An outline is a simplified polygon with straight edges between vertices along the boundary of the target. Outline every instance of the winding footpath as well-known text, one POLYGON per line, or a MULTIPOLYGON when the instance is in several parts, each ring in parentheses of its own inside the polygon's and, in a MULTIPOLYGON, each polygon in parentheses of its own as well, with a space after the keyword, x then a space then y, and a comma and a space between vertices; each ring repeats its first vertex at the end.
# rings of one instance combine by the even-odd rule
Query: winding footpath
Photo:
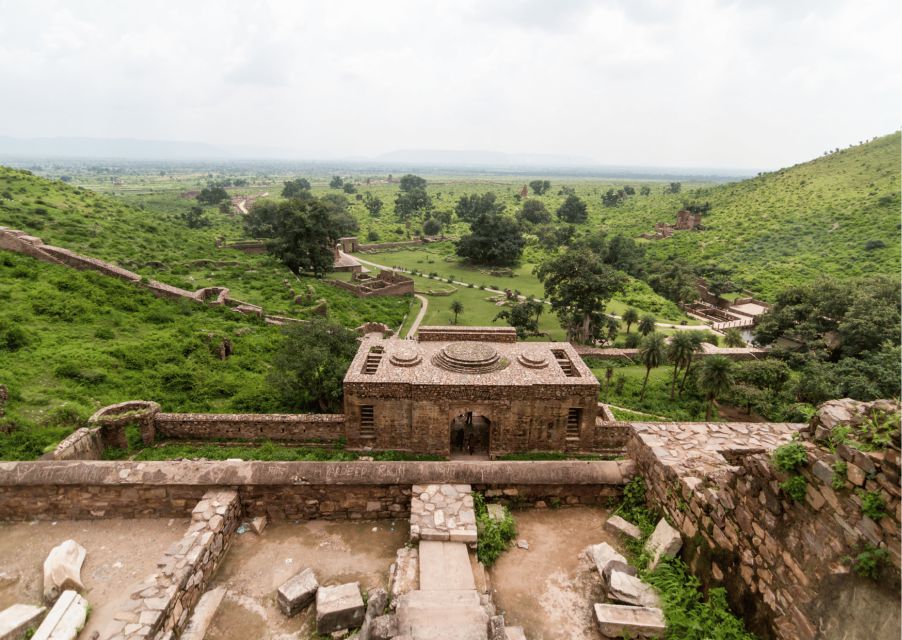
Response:
POLYGON ((420 301, 421 305, 420 309, 416 317, 408 331, 406 337, 408 339, 413 339, 428 309, 428 300, 424 295, 414 293, 414 296, 420 301))
MULTIPOLYGON (((669 323, 657 322, 654 324, 658 327, 679 330, 691 330, 708 331, 712 328, 707 325, 682 325, 669 323)), ((360 262, 366 265, 380 269, 405 274, 411 274, 410 270, 397 268, 377 263, 364 259, 358 255, 354 257, 360 262)), ((428 301, 423 297, 418 294, 414 294, 421 300, 423 306, 420 313, 408 333, 408 337, 413 336, 423 316, 428 305, 428 301)), ((484 287, 485 291, 496 294, 506 294, 503 291, 487 287, 484 287)), ((470 283, 460 281, 452 280, 451 284, 468 287, 470 283)), ((621 316, 614 314, 606 314, 611 317, 620 321, 621 316)), ((543 301, 544 304, 550 305, 548 301, 543 301)), ((521 299, 526 299, 522 295, 521 299)))

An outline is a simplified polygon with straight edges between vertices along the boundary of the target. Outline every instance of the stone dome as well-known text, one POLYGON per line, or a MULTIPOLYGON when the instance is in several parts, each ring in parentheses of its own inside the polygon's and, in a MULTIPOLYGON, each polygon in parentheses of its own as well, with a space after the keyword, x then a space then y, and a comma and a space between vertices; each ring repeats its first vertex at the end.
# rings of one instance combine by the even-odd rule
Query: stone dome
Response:
POLYGON ((390 361, 392 365, 400 367, 413 367, 419 364, 422 360, 422 356, 416 349, 409 347, 401 347, 395 350, 394 350, 390 357, 390 361))
POLYGON ((437 366, 448 371, 460 373, 477 374, 486 373, 503 369, 508 365, 508 361, 500 356, 494 347, 486 343, 474 342, 453 342, 443 347, 433 358, 433 363, 437 366))
POLYGON ((547 367, 549 362, 548 355, 545 350, 537 349, 531 349, 520 353, 517 359, 520 364, 528 368, 539 369, 547 367))

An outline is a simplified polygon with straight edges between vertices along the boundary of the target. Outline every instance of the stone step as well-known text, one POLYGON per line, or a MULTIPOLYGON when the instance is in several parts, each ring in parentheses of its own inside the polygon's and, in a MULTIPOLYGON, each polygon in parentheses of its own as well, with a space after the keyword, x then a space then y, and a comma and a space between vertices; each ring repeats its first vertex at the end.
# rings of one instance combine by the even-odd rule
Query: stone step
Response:
POLYGON ((86 622, 88 611, 88 602, 73 590, 67 590, 60 595, 55 604, 33 636, 33 640, 75 640, 86 622))
POLYGON ((17 640, 24 637, 29 628, 35 628, 46 612, 46 607, 35 606, 26 604, 15 604, 0 612, 0 639, 5 640, 17 640))
POLYGON ((448 590, 475 590, 476 586, 472 571, 468 549, 465 543, 436 541, 420 541, 419 546, 419 586, 421 591, 448 590))
POLYGON ((398 632, 402 636, 415 640, 487 640, 487 627, 489 616, 479 604, 479 595, 474 589, 461 591, 414 591, 404 596, 397 609, 398 632))
POLYGON ((657 608, 640 607, 604 603, 606 604, 594 604, 594 612, 599 629, 604 636, 615 638, 626 636, 631 637, 639 636, 647 638, 660 638, 664 636, 666 628, 663 612, 657 608))

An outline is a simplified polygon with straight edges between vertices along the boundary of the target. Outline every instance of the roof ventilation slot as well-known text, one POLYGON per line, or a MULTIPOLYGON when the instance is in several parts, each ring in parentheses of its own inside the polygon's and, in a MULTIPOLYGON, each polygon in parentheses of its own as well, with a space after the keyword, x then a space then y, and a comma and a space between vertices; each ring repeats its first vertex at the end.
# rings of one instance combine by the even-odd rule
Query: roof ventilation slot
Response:
POLYGON ((567 353, 561 349, 552 349, 551 351, 566 377, 579 377, 580 375, 576 368, 573 364, 567 353))
POLYGON ((383 357, 384 352, 384 348, 380 346, 372 346, 367 355, 363 367, 363 373, 369 375, 374 375, 376 372, 383 357))

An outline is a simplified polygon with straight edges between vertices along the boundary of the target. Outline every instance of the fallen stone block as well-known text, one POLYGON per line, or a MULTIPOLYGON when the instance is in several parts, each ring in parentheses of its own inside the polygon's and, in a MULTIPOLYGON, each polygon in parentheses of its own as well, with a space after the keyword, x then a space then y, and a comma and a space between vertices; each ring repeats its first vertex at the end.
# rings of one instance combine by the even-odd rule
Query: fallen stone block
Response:
POLYGON ((311 604, 316 597, 319 585, 312 568, 307 568, 294 576, 279 587, 277 591, 277 601, 282 612, 288 617, 292 617, 311 604))
POLYGON ((611 562, 606 566, 602 575, 604 585, 606 589, 610 583, 610 577, 612 572, 617 571, 633 576, 638 576, 638 570, 634 567, 628 564, 616 560, 611 562))
POLYGON ((388 603, 388 593, 383 589, 377 588, 368 592, 364 621, 357 636, 358 640, 372 640, 372 628, 373 620, 382 615, 388 603))
POLYGON ((0 612, 0 640, 20 640, 25 637, 28 630, 36 627, 46 611, 46 607, 41 607, 24 604, 15 604, 0 612))
POLYGON ((207 630, 213 619, 226 593, 226 589, 221 587, 206 591, 196 605, 185 629, 180 636, 180 640, 204 640, 207 630))
POLYGON ((398 627, 396 615, 383 615, 375 618, 371 621, 369 640, 390 640, 396 637, 398 633, 398 627))
POLYGON ((506 636, 505 625, 503 616, 495 615, 490 618, 488 622, 488 626, 487 630, 488 640, 506 640, 506 636))
POLYGON ((627 521, 621 517, 616 515, 607 519, 604 525, 604 529, 617 535, 637 540, 641 539, 641 530, 635 525, 627 521))
POLYGON ((495 503, 491 503, 486 505, 487 513, 490 519, 500 522, 504 521, 505 515, 505 508, 503 505, 495 503))
POLYGON ((75 541, 70 539, 53 548, 44 563, 43 590, 43 596, 46 603, 52 604, 64 590, 84 590, 85 588, 81 580, 80 573, 87 551, 75 541))
POLYGON ((634 576, 618 571, 611 571, 607 590, 608 599, 620 603, 637 606, 654 607, 661 607, 660 598, 655 589, 634 576))
POLYGON ((527 640, 523 627, 505 627, 506 640, 527 640))
POLYGON ((664 638, 666 627, 663 613, 659 608, 639 607, 604 603, 606 604, 594 604, 595 615, 599 630, 604 636, 614 638, 639 636, 649 638, 664 638))
POLYGON ((317 632, 321 634, 328 634, 343 629, 352 629, 360 626, 364 619, 365 607, 358 582, 319 588, 316 593, 316 618, 317 632))
POLYGON ((401 596, 412 591, 419 589, 419 564, 418 549, 413 547, 401 547, 396 554, 396 559, 390 568, 390 585, 391 605, 394 609, 401 596))
POLYGON ((267 516, 263 516, 259 516, 252 519, 250 525, 255 534, 260 535, 268 524, 267 516))
POLYGON ((609 563, 616 561, 627 564, 625 557, 618 553, 613 547, 603 542, 598 544, 589 546, 585 551, 588 557, 593 561, 600 576, 604 576, 604 571, 609 563))
POLYGON ((679 532, 668 524, 666 520, 662 518, 656 526, 654 531, 645 544, 645 550, 652 556, 647 569, 654 570, 662 557, 675 557, 680 550, 682 545, 681 537, 679 532))
POLYGON ((88 602, 73 590, 66 590, 58 598, 55 604, 33 636, 31 640, 75 640, 86 622, 88 611, 88 602))

